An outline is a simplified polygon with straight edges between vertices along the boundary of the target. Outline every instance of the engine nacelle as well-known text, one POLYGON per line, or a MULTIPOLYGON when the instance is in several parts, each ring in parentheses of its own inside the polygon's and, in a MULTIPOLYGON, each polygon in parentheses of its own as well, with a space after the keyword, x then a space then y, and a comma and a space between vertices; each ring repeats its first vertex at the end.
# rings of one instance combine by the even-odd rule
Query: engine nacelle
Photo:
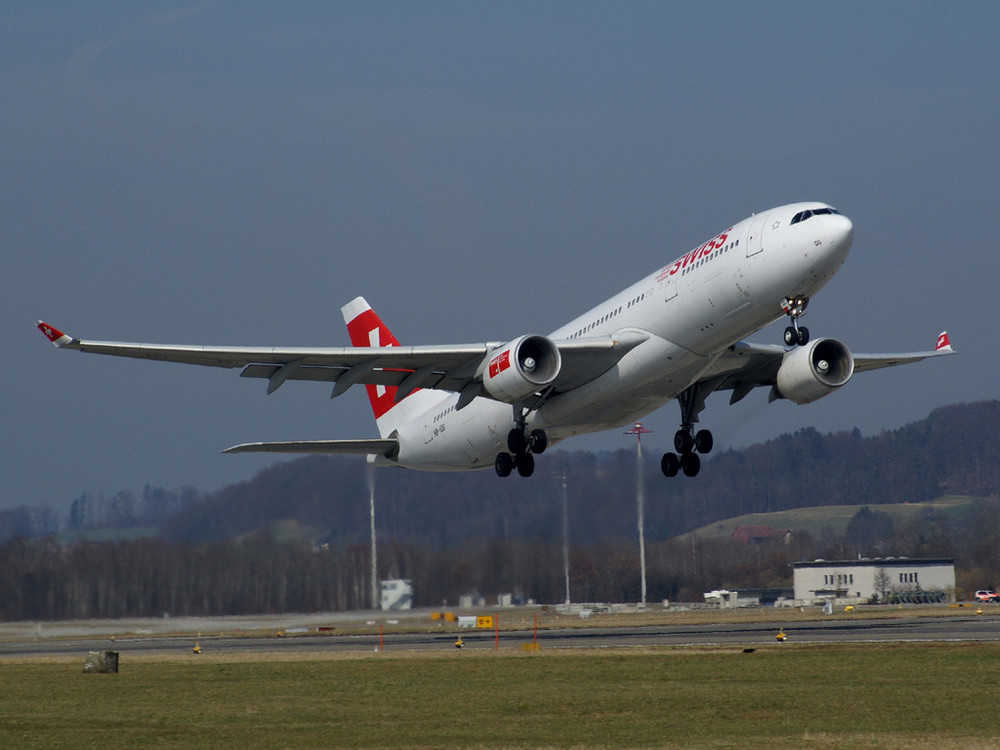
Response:
POLYGON ((558 375, 561 367, 561 357, 558 349, 550 339, 537 335, 527 335, 518 338, 496 349, 490 353, 487 365, 482 375, 484 389, 492 398, 508 403, 514 403, 552 383, 558 375))
POLYGON ((777 373, 776 390, 778 395, 797 404, 806 404, 825 396, 848 382, 854 371, 854 359, 849 349, 842 343, 834 339, 822 338, 786 352, 777 373))

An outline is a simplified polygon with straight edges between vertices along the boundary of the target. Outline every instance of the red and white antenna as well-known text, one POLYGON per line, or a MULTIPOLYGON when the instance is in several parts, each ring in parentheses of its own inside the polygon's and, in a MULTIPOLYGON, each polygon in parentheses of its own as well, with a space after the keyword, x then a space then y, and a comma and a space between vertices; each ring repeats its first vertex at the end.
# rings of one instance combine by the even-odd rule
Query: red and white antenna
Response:
POLYGON ((634 426, 631 430, 627 431, 622 434, 635 435, 637 439, 637 443, 641 443, 641 434, 648 434, 654 432, 645 428, 640 422, 636 422, 634 426))

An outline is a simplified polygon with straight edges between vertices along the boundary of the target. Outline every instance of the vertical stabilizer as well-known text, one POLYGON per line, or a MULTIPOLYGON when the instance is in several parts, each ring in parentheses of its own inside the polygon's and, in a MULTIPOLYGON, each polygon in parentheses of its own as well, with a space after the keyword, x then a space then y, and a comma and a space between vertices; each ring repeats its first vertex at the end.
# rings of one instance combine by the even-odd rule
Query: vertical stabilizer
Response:
MULTIPOLYGON (((429 407, 431 403, 440 400, 440 396, 427 391, 415 390, 397 403, 397 387, 367 384, 365 387, 381 437, 388 437, 409 417, 429 407)), ((399 342, 362 296, 358 297, 342 307, 342 311, 352 346, 357 347, 383 347, 400 346, 399 342)))

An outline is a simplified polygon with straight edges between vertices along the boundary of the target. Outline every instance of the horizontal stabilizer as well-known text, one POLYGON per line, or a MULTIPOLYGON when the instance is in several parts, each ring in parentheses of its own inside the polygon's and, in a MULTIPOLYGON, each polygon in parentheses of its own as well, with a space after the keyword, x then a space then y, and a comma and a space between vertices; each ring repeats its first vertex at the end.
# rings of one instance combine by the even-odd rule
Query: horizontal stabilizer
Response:
POLYGON ((394 439, 361 439, 357 440, 330 440, 245 443, 225 449, 222 453, 244 453, 251 452, 311 454, 381 455, 389 459, 395 459, 398 453, 398 441, 394 439))

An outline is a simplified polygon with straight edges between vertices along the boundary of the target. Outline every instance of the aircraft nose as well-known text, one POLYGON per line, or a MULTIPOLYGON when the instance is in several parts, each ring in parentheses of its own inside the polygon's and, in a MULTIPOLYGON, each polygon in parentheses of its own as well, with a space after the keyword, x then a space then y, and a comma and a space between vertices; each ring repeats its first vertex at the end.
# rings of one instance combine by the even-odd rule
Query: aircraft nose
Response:
POLYGON ((849 243, 853 241, 853 236, 854 232, 853 227, 853 222, 848 217, 841 214, 836 216, 838 217, 840 226, 838 230, 840 241, 849 243))
POLYGON ((827 244, 831 245, 837 252, 840 256, 846 256, 852 244, 854 234, 853 223, 848 217, 841 214, 836 214, 824 217, 827 221, 828 229, 828 235, 827 244))

